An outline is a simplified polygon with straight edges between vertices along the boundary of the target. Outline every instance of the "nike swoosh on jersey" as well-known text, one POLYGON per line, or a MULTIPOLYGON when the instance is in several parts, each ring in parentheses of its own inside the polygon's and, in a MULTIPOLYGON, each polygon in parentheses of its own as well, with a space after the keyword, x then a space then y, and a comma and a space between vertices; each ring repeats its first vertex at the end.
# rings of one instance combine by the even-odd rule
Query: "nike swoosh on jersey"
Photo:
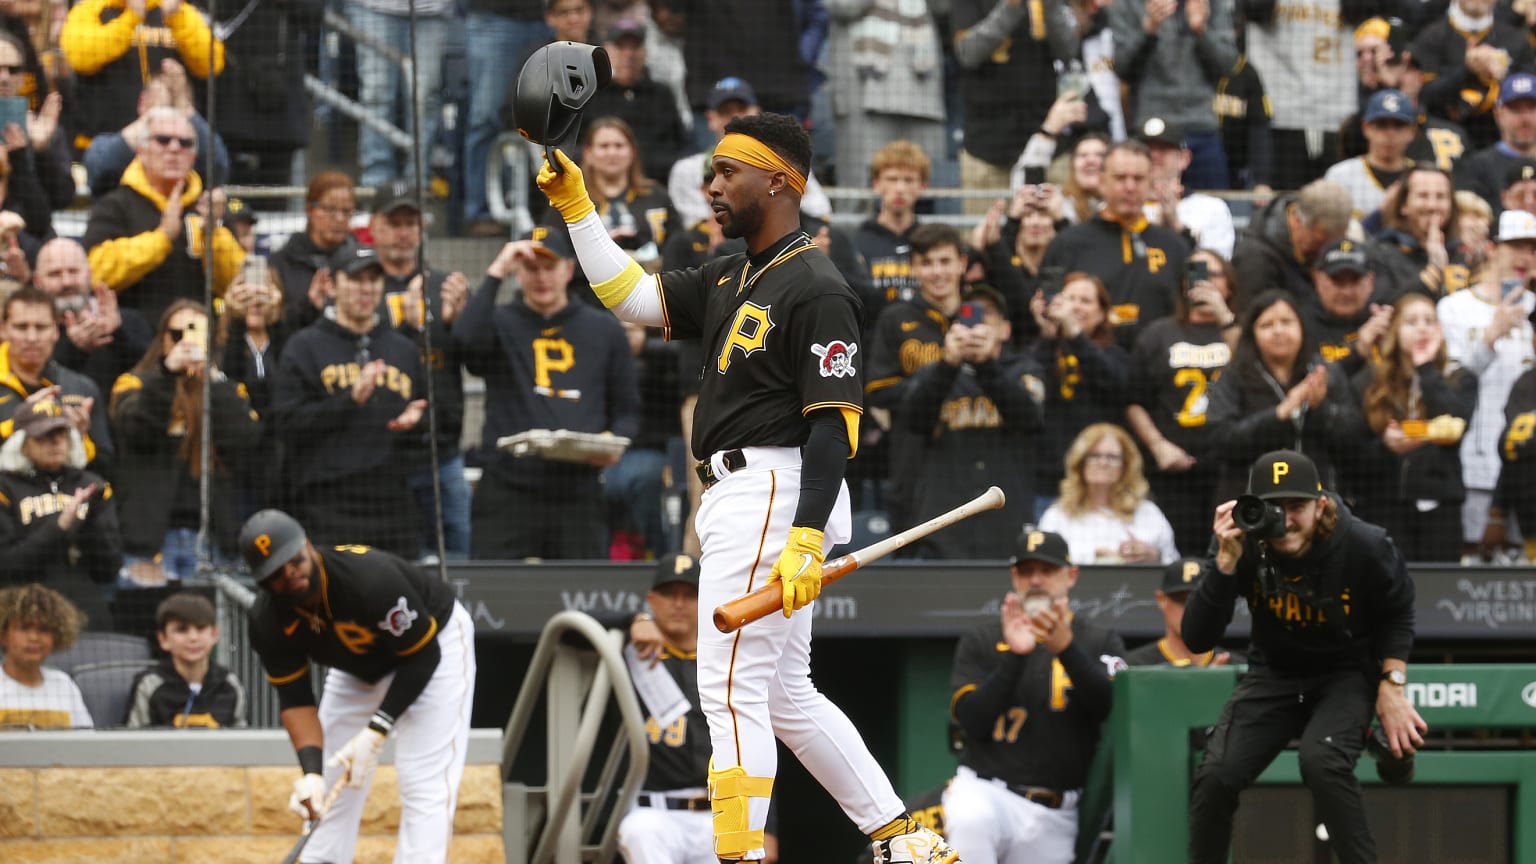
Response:
POLYGON ((717 286, 723 285, 729 281, 732 277, 728 275, 720 278, 717 282, 717 286))

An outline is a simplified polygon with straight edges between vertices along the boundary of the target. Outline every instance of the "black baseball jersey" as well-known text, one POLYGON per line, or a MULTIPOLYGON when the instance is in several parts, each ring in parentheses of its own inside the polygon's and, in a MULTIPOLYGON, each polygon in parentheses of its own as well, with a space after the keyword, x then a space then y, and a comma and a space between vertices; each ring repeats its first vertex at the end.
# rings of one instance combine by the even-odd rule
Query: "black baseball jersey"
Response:
POLYGON ((429 577, 399 557, 367 547, 366 546, 316 547, 317 560, 312 579, 318 581, 321 601, 313 612, 296 607, 264 590, 250 613, 252 643, 260 654, 269 682, 278 687, 305 678, 312 661, 341 670, 372 684, 398 667, 433 640, 453 610, 454 596, 447 583, 429 577))
POLYGON ((696 654, 681 652, 669 645, 664 645, 662 663, 690 703, 690 710, 665 727, 660 726, 654 716, 648 716, 645 727, 650 746, 650 758, 643 790, 662 791, 706 786, 712 747, 706 720, 698 695, 696 654))
POLYGON ((1014 655, 1004 641, 1000 622, 992 619, 961 638, 952 669, 951 719, 965 741, 961 762, 982 777, 1002 779, 1010 784, 1069 790, 1082 788, 1098 743, 1101 725, 1109 713, 1111 676, 1123 666, 1123 640, 1116 634, 1074 617, 1072 621, 1073 641, 1058 658, 1040 645, 1028 655, 1014 655))
POLYGON ((1082 271, 1098 276, 1108 289, 1117 326, 1116 334, 1120 344, 1128 349, 1132 346, 1140 328, 1175 311, 1175 302, 1190 244, 1184 237, 1160 225, 1149 225, 1143 217, 1128 226, 1099 216, 1064 230, 1049 245, 1042 266, 1060 266, 1065 272, 1082 271))
POLYGON ((1147 411, 1160 433, 1182 449, 1198 458, 1204 455, 1208 436, 1207 419, 1208 392, 1230 360, 1230 348, 1222 337, 1222 328, 1215 324, 1184 324, 1172 316, 1151 323, 1138 338, 1132 358, 1132 400, 1147 411))
POLYGON ((919 369, 942 359, 945 336, 950 323, 949 317, 919 296, 905 302, 894 303, 882 311, 869 339, 870 349, 866 393, 871 406, 890 408, 900 400, 899 385, 919 369))
POLYGON ((1504 409, 1506 424, 1499 441, 1500 472, 1493 501, 1506 511, 1513 512, 1524 534, 1529 538, 1536 534, 1536 530, 1526 526, 1536 525, 1536 448, 1533 444, 1533 433, 1536 429, 1536 370, 1528 370, 1517 379, 1512 387, 1504 409))
POLYGON ((808 413, 823 408, 862 410, 860 335, 861 304, 831 261, 801 231, 795 231, 755 256, 730 255, 695 269, 660 274, 663 328, 669 340, 701 337, 706 347, 692 444, 694 457, 703 460, 714 452, 750 446, 802 446, 809 437, 808 413))
POLYGON ((1369 320, 1370 312, 1368 306, 1352 319, 1341 319, 1320 308, 1315 301, 1304 306, 1303 317, 1308 336, 1316 341, 1319 354, 1324 362, 1344 361, 1344 367, 1351 375, 1363 367, 1364 359, 1356 354, 1355 345, 1360 327, 1369 320))
MULTIPOLYGON (((1157 666, 1169 666, 1181 668, 1204 668, 1210 666, 1220 652, 1215 650, 1204 653, 1191 660, 1175 657, 1168 647, 1166 637, 1142 645, 1127 652, 1123 659, 1128 667, 1157 666)), ((1246 662, 1239 652, 1227 652, 1229 656, 1228 665, 1236 665, 1246 662)))

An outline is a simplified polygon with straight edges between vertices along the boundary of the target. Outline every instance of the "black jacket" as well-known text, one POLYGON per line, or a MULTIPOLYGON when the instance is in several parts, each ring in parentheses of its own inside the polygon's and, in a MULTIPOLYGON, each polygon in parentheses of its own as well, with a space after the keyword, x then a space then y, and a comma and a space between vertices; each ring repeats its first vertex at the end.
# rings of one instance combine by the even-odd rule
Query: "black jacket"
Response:
POLYGON ((282 490, 281 458, 277 432, 273 420, 274 413, 275 383, 282 353, 291 332, 282 319, 268 326, 268 343, 259 353, 252 350, 246 338, 247 330, 243 319, 229 321, 225 344, 219 365, 229 379, 244 387, 251 407, 262 420, 259 438, 247 451, 236 467, 236 482, 254 495, 258 507, 280 507, 282 490))
MULTIPOLYGON (((311 124, 309 99, 304 84, 304 44, 306 34, 318 32, 325 3, 321 0, 285 0, 281 2, 255 4, 250 14, 236 30, 225 38, 226 68, 218 80, 217 113, 211 117, 231 152, 262 147, 285 152, 308 144, 311 124)), ((228 14, 221 7, 219 16, 234 16, 240 7, 230 7, 228 14)))
MULTIPOLYGON (((1504 410, 1506 424, 1499 441, 1500 471, 1494 494, 1494 503, 1507 512, 1512 512, 1521 526, 1536 525, 1536 448, 1532 434, 1536 429, 1536 370, 1528 370, 1517 379, 1512 388, 1504 410)), ((1521 529, 1528 533, 1536 533, 1528 529, 1521 529)))
POLYGON ((1128 230, 1123 224, 1099 216, 1062 231, 1050 243, 1041 267, 1060 266, 1064 273, 1083 271, 1098 276, 1107 287, 1116 324, 1116 341, 1128 351, 1133 347, 1140 329, 1153 321, 1174 313, 1185 261, 1193 245, 1187 238, 1159 225, 1149 225, 1140 219, 1138 231, 1128 230))
MULTIPOLYGON (((111 422, 123 457, 116 472, 123 502, 122 529, 125 549, 132 554, 151 557, 161 551, 168 528, 198 525, 198 485, 191 467, 183 456, 184 428, 171 411, 179 376, 156 368, 125 373, 114 386, 111 408, 111 422)), ((231 475, 260 436, 259 421, 236 383, 215 371, 208 414, 213 445, 212 454, 211 535, 225 552, 235 552, 237 526, 231 475)))
POLYGON ((194 696, 189 684, 176 670, 172 659, 166 658, 156 666, 142 672, 135 678, 123 723, 128 728, 162 727, 183 728, 244 728, 247 724, 247 697, 244 687, 236 676, 223 666, 211 662, 199 689, 194 696))
POLYGON ((1458 166, 1455 178, 1457 189, 1472 191, 1488 202, 1493 211, 1495 222, 1503 209, 1501 197, 1508 172, 1517 165, 1532 163, 1536 161, 1513 154, 1500 142, 1480 150, 1463 159, 1458 166))
POLYGON ((16 435, 0 448, 0 584, 11 585, 40 582, 62 593, 87 616, 89 629, 110 630, 112 625, 105 592, 99 586, 114 583, 123 559, 115 498, 112 488, 98 474, 69 466, 55 476, 36 474, 30 461, 20 453, 24 436, 16 435), (86 515, 65 532, 58 527, 58 514, 76 490, 94 483, 99 488, 88 502, 86 515))
POLYGON ((118 377, 142 359, 154 338, 154 328, 136 309, 120 309, 121 324, 110 343, 90 352, 83 351, 70 341, 65 327, 61 325, 59 339, 54 352, 54 360, 64 367, 89 377, 103 393, 110 393, 118 377))
MULTIPOLYGON (((401 277, 385 274, 381 314, 401 334, 412 340, 421 353, 425 368, 432 377, 432 409, 435 413, 439 462, 458 456, 464 420, 464 398, 461 349, 452 339, 450 327, 442 320, 442 286, 448 273, 427 267, 422 289, 427 309, 427 329, 417 328, 407 316, 406 303, 409 283, 420 271, 401 277), (426 349, 430 339, 431 351, 426 349)), ((415 434, 407 437, 405 445, 420 450, 424 460, 428 459, 429 425, 425 417, 415 434)), ((427 398, 424 380, 421 398, 427 398)))
MULTIPOLYGON (((1498 91, 1498 85, 1487 85, 1465 67, 1465 54, 1471 34, 1462 34, 1454 28, 1448 18, 1442 18, 1424 27, 1408 49, 1427 75, 1418 101, 1425 109, 1461 124, 1473 138, 1474 146, 1485 147, 1499 139, 1499 134, 1492 116, 1493 103, 1498 91)), ((1478 43, 1507 51, 1510 58, 1509 74, 1536 72, 1536 63, 1524 29, 1495 20, 1490 29, 1475 35, 1478 43)))
POLYGON ((610 313, 571 299, 565 308, 546 318, 519 301, 497 307, 494 302, 501 281, 487 275, 455 323, 453 335, 463 349, 465 368, 486 379, 486 412, 481 445, 489 471, 497 471, 514 483, 541 487, 560 477, 572 482, 596 481, 597 467, 532 458, 516 459, 495 449, 498 438, 535 428, 593 433, 609 432, 634 439, 639 433, 640 398, 636 365, 621 325, 610 313), (540 371, 537 343, 557 338, 564 342, 570 363, 561 369, 540 371), (537 388, 535 381, 540 374, 547 376, 548 384, 537 388), (552 390, 572 395, 560 399, 552 390))
POLYGON ((315 308, 308 298, 309 287, 318 269, 327 268, 329 259, 338 249, 358 245, 350 233, 339 247, 327 250, 317 247, 304 230, 292 234, 284 245, 269 257, 269 270, 275 277, 284 297, 285 319, 290 333, 296 333, 320 317, 321 311, 315 308))
POLYGON ((404 411, 409 401, 425 398, 425 386, 419 349, 381 318, 372 331, 361 336, 345 329, 327 316, 290 338, 280 358, 273 403, 274 421, 285 446, 285 475, 295 490, 320 485, 361 472, 409 474, 414 465, 401 463, 406 456, 402 438, 420 433, 416 429, 391 432, 386 424, 404 411), (384 359, 387 365, 385 380, 364 404, 358 405, 351 396, 351 386, 360 370, 363 351, 369 359, 384 359))
POLYGON ((1278 288, 1287 290, 1303 308, 1315 303, 1315 290, 1310 273, 1311 261, 1299 261, 1294 252, 1286 215, 1288 207, 1295 202, 1297 195, 1291 194, 1278 196, 1254 215, 1234 248, 1232 261, 1235 277, 1232 309, 1241 316, 1253 299, 1268 290, 1278 288))
POLYGON ((1211 565, 1188 600, 1182 622, 1185 645, 1193 652, 1211 651, 1232 619, 1236 599, 1245 598, 1252 616, 1249 664, 1264 666, 1281 676, 1308 677, 1348 667, 1373 672, 1384 658, 1408 660, 1414 636, 1414 586, 1399 552, 1383 528, 1356 518, 1337 496, 1330 494, 1338 515, 1337 527, 1299 559, 1267 554, 1275 573, 1267 594, 1261 584, 1259 547, 1248 539, 1233 575, 1224 575, 1211 565))
POLYGON ((87 399, 91 400, 91 426, 83 442, 89 469, 110 476, 114 458, 114 447, 108 419, 107 404, 102 391, 87 377, 62 366, 55 360, 49 361, 42 369, 40 387, 29 388, 11 368, 9 344, 0 343, 0 440, 9 437, 13 431, 12 419, 29 395, 38 389, 58 385, 64 404, 81 407, 87 399))
POLYGON ((1449 237, 1445 242, 1449 262, 1443 270, 1430 265, 1427 253, 1417 239, 1397 229, 1389 228, 1377 235, 1367 250, 1377 277, 1372 301, 1379 303, 1394 303, 1406 293, 1415 292, 1426 294, 1434 299, 1468 287, 1472 281, 1461 244, 1449 237))
MULTIPOLYGON (((1458 504, 1465 499, 1459 441, 1444 445, 1429 443, 1403 455, 1396 454, 1386 447, 1381 436, 1373 436, 1358 450, 1359 458, 1340 465, 1351 479, 1348 487, 1356 496, 1356 508, 1367 518, 1387 519, 1377 508, 1419 500, 1432 500, 1447 504, 1458 504)), ((1476 407, 1478 388, 1476 375, 1457 364, 1450 362, 1444 372, 1432 363, 1417 368, 1423 403, 1422 417, 1425 421, 1445 414, 1469 421, 1476 407)), ((1363 398, 1376 373, 1375 366, 1369 366, 1355 376, 1352 383, 1363 414, 1363 398)))
POLYGON ((1089 425, 1100 422, 1123 424, 1124 411, 1128 403, 1127 389, 1131 371, 1129 353, 1115 343, 1102 348, 1084 333, 1072 339, 1041 338, 1034 347, 1035 358, 1044 375, 1044 428, 1037 452, 1035 486, 1037 494, 1055 496, 1064 471, 1063 457, 1078 434, 1089 425))
POLYGON ((1262 454, 1276 449, 1293 449, 1308 455, 1317 466, 1324 488, 1340 489, 1334 468, 1343 460, 1355 459, 1367 433, 1350 382, 1335 364, 1328 365, 1328 393, 1323 405, 1310 407, 1290 422, 1278 420, 1274 411, 1283 399, 1257 369, 1242 369, 1236 365, 1229 365, 1211 391, 1207 417, 1211 457, 1220 461, 1220 476, 1217 486, 1216 502, 1232 499, 1246 489, 1250 465, 1262 454))
POLYGON ((900 390, 901 400, 893 413, 893 423, 902 424, 913 437, 916 461, 902 468, 916 471, 915 508, 920 519, 950 510, 997 485, 1005 491, 1006 506, 980 515, 923 539, 918 556, 942 559, 1005 558, 1010 554, 1017 528, 1033 516, 1033 465, 1041 423, 1040 399, 1045 394, 1039 367, 1031 355, 1006 355, 979 365, 951 365, 941 360, 918 368, 900 390))

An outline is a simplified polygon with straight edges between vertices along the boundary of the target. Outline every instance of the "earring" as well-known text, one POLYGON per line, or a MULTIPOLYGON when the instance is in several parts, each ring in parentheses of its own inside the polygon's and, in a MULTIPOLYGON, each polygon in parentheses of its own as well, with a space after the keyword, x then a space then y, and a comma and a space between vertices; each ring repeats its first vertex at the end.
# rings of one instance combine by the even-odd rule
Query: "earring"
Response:
POLYGON ((770 190, 769 194, 771 198, 772 197, 776 195, 776 190, 770 190))

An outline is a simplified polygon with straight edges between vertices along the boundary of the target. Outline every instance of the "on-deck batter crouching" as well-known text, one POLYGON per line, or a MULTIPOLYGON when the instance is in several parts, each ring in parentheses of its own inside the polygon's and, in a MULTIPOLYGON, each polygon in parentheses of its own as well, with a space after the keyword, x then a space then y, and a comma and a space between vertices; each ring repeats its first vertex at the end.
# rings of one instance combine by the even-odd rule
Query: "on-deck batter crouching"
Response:
POLYGON ((856 445, 862 405, 859 301, 833 264, 800 229, 799 205, 812 152, 805 130, 791 117, 769 114, 733 119, 712 157, 711 207, 726 236, 746 239, 749 253, 722 257, 699 268, 649 276, 617 247, 597 217, 577 166, 556 150, 563 173, 544 165, 537 182, 567 223, 578 257, 599 298, 623 320, 662 327, 668 338, 701 338, 705 352, 691 446, 706 488, 696 519, 702 550, 699 610, 708 610, 768 581, 783 588, 784 613, 723 636, 701 619, 698 652, 700 697, 710 728, 713 754, 709 782, 717 855, 724 859, 761 859, 769 795, 777 769, 775 737, 783 740, 873 843, 876 861, 950 864, 959 858, 938 835, 914 823, 849 719, 814 688, 809 676, 811 604, 820 592, 822 563, 830 546, 848 537, 852 525, 843 473, 856 445))

